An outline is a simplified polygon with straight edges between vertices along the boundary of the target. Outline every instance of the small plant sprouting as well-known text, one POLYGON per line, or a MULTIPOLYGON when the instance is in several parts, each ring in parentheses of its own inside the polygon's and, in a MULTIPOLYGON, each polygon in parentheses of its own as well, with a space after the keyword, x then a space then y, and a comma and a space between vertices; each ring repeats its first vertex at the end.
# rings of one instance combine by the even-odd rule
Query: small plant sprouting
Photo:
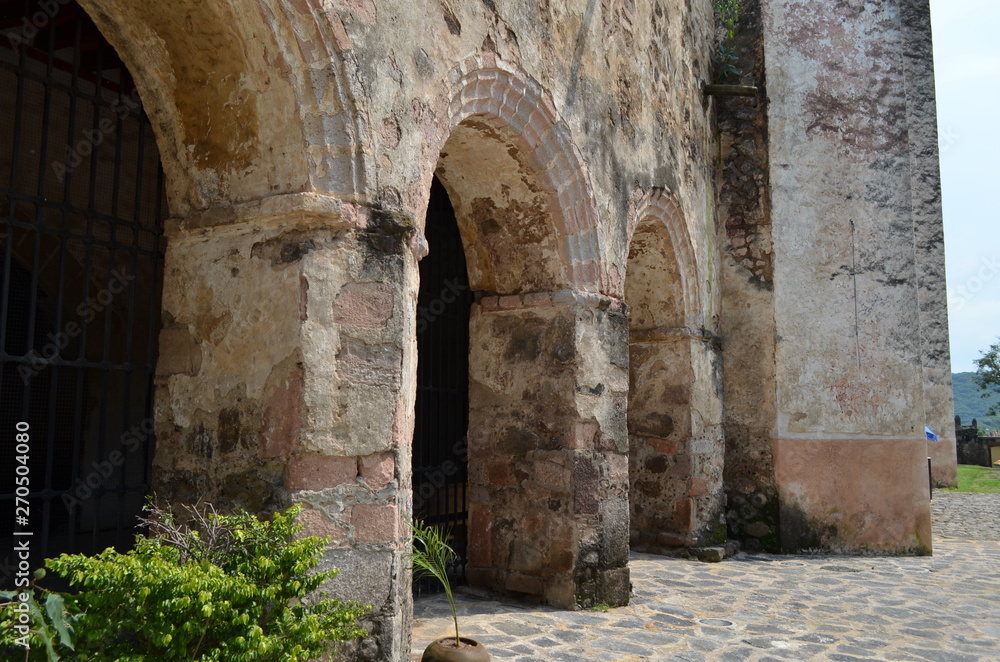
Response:
POLYGON ((413 542, 411 554, 412 568, 415 580, 427 577, 434 577, 440 582, 446 594, 452 614, 455 627, 455 636, 456 648, 461 646, 456 606, 447 572, 448 566, 454 562, 456 554, 448 542, 449 535, 443 533, 436 527, 425 524, 419 521, 414 521, 410 523, 413 530, 413 542))
POLYGON ((716 66, 716 82, 721 82, 732 76, 738 76, 740 72, 736 65, 738 58, 736 54, 735 40, 736 26, 740 18, 741 7, 740 0, 714 0, 715 13, 722 30, 722 37, 712 58, 713 62, 716 66))

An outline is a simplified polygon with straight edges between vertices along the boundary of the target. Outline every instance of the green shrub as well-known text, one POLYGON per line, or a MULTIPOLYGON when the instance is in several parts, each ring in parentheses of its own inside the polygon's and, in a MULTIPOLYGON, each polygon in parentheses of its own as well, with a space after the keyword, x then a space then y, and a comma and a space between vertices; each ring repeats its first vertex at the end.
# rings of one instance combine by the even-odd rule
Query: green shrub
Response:
POLYGON ((310 572, 320 559, 326 540, 314 537, 295 539, 301 528, 295 521, 299 506, 264 522, 245 512, 229 515, 189 510, 193 523, 184 526, 156 507, 149 510, 149 535, 138 538, 135 548, 124 555, 110 548, 95 556, 65 555, 47 561, 47 566, 79 589, 78 595, 65 595, 67 608, 75 615, 75 653, 64 647, 60 651, 66 659, 97 662, 144 662, 180 660, 242 662, 292 662, 310 660, 331 649, 334 643, 365 635, 355 622, 369 608, 310 595, 338 571, 310 572))

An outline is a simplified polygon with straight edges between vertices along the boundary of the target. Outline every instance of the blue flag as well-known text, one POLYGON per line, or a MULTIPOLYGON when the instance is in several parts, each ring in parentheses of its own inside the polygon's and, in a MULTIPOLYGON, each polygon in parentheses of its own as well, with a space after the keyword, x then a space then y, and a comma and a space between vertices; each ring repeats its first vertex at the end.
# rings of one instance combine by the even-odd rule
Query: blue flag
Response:
POLYGON ((927 440, 937 441, 939 440, 938 436, 927 426, 925 426, 925 432, 927 440))

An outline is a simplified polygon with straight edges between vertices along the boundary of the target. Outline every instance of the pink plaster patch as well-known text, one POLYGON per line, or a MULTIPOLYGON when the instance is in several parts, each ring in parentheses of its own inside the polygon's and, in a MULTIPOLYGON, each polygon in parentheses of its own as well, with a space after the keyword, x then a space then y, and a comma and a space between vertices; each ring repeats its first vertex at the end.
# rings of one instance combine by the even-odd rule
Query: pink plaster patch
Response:
POLYGON ((394 304, 392 291, 385 284, 349 284, 342 289, 333 304, 334 321, 338 323, 367 328, 384 328, 392 316, 394 304))
POLYGON ((260 453, 262 458, 266 459, 289 455, 298 448, 301 431, 301 408, 304 374, 302 368, 295 368, 271 397, 265 407, 263 415, 260 453))

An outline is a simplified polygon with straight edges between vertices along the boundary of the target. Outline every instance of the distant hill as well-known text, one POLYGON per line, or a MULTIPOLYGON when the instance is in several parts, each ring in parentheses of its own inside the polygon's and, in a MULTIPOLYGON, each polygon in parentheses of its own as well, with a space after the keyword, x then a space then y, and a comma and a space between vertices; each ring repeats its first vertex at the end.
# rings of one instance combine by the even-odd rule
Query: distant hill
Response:
POLYGON ((979 428, 1000 429, 1000 416, 986 417, 985 413, 994 402, 1000 401, 1000 397, 985 399, 981 397, 981 393, 973 380, 974 372, 952 373, 955 414, 961 417, 962 425, 969 425, 973 418, 977 419, 979 428))

